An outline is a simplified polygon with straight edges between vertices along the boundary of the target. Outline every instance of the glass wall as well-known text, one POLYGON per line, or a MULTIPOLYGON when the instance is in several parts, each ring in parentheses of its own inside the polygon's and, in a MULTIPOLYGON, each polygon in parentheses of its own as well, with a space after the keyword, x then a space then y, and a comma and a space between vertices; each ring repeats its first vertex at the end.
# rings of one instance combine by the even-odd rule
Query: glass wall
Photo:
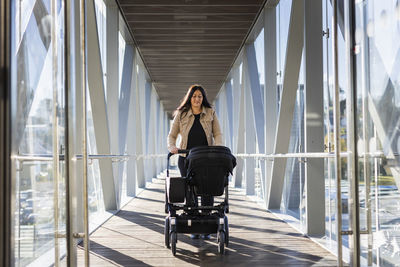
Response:
MULTIPOLYGON (((306 216, 305 193, 304 189, 305 181, 305 161, 298 158, 287 158, 281 206, 281 212, 292 216, 298 220, 300 229, 304 231, 306 227, 306 216)), ((304 53, 302 53, 302 57, 299 73, 298 86, 296 94, 293 114, 291 118, 291 126, 288 153, 305 153, 304 122, 305 111, 304 72, 304 53)), ((276 8, 277 40, 277 81, 278 99, 280 99, 281 91, 283 87, 283 77, 286 59, 286 53, 291 15, 292 1, 281 1, 276 8)))
POLYGON ((12 81, 11 100, 12 110, 12 139, 13 197, 12 209, 14 216, 12 231, 13 257, 16 266, 25 266, 32 263, 48 266, 53 263, 55 258, 66 253, 66 239, 59 237, 66 234, 66 214, 65 165, 62 156, 65 150, 65 104, 64 81, 64 1, 51 0, 53 1, 12 1, 12 39, 11 43, 12 51, 12 81))
POLYGON ((276 28, 277 26, 276 32, 277 36, 276 37, 277 44, 276 48, 277 66, 277 76, 278 96, 278 100, 280 104, 280 95, 282 88, 285 57, 287 42, 290 18, 291 7, 292 1, 290 0, 284 0, 280 1, 276 8, 276 21, 277 19, 276 28))
POLYGON ((11 97, 12 167, 12 205, 11 260, 13 266, 51 266, 62 260, 59 266, 66 266, 68 254, 66 245, 67 224, 72 232, 83 232, 82 145, 82 136, 87 135, 88 160, 88 190, 90 231, 94 230, 136 194, 137 187, 142 187, 167 165, 157 160, 166 154, 166 142, 155 137, 167 135, 166 123, 168 119, 161 103, 155 93, 145 67, 138 57, 130 35, 115 4, 111 5, 114 17, 108 13, 110 3, 102 0, 86 1, 86 27, 92 31, 86 33, 87 59, 87 109, 83 110, 81 86, 81 63, 79 25, 79 3, 75 1, 51 0, 31 0, 27 1, 11 1, 11 97), (115 69, 115 86, 108 87, 111 91, 107 92, 107 65, 116 62, 106 62, 109 49, 107 39, 107 28, 111 18, 118 32, 115 49, 118 62, 115 69), (71 15, 71 21, 67 29, 64 18, 66 1, 71 15), (82 134, 83 112, 87 113, 87 132, 82 134), (69 177, 66 177, 66 154, 67 148, 69 153, 69 177), (68 47, 72 50, 66 53, 65 38, 67 30, 70 35, 68 47), (150 88, 152 101, 146 101, 145 89, 150 88), (67 199, 70 199, 70 211, 73 215, 68 218, 67 199), (149 162, 147 170, 143 166, 143 157, 149 162), (69 64, 68 75, 64 65, 67 60, 69 64), (117 97, 109 101, 108 96, 113 94, 117 97), (146 121, 155 122, 146 128, 146 121), (67 91, 70 103, 66 106, 67 91), (112 109, 117 113, 108 113, 112 109), (71 86, 66 90, 65 84, 71 86), (152 146, 148 151, 146 145, 152 146), (153 164, 156 160, 161 164, 153 164))
POLYGON ((400 259, 400 161, 399 155, 400 147, 400 132, 399 128, 400 102, 400 2, 395 0, 389 1, 357 1, 355 7, 355 26, 357 89, 357 118, 356 125, 357 129, 358 171, 360 202, 360 228, 369 232, 361 236, 361 250, 363 265, 376 266, 398 266, 400 259))
MULTIPOLYGON (((346 27, 346 1, 338 1, 337 42, 338 60, 339 114, 339 143, 341 152, 348 152, 347 144, 353 143, 353 137, 349 136, 348 107, 352 105, 350 96, 355 88, 356 133, 355 143, 358 155, 357 172, 359 199, 359 216, 361 235, 361 266, 397 266, 400 261, 400 232, 399 228, 400 208, 400 196, 399 192, 400 180, 399 142, 400 88, 400 5, 399 0, 381 1, 355 1, 355 65, 351 73, 348 68, 346 46, 350 40, 345 39, 346 27), (349 75, 356 74, 356 88, 349 87, 349 75)), ((323 136, 324 144, 320 151, 324 160, 325 222, 325 234, 317 240, 335 254, 337 251, 337 219, 341 219, 343 231, 351 228, 350 221, 351 198, 347 156, 341 156, 341 198, 337 200, 335 161, 333 157, 335 149, 334 130, 334 87, 332 21, 333 12, 332 1, 324 0, 322 4, 322 32, 323 98, 323 136), (337 201, 341 203, 342 215, 337 214, 337 201)), ((306 195, 314 192, 305 192, 304 185, 307 180, 304 170, 305 164, 299 157, 287 158, 280 210, 280 214, 290 215, 300 231, 306 232, 306 195)), ((293 0, 282 0, 276 7, 276 48, 277 70, 276 75, 279 106, 281 99, 291 12, 293 0)), ((305 110, 304 73, 306 66, 302 61, 300 72, 291 126, 288 153, 304 153, 305 139, 304 122, 305 110)), ((247 112, 238 105, 234 115, 238 120, 239 130, 236 138, 232 138, 239 159, 253 157, 255 161, 255 194, 258 199, 265 196, 261 194, 262 168, 263 160, 258 147, 253 153, 242 154, 240 138, 244 139, 248 133, 253 134, 249 129, 243 129, 246 120, 240 117, 240 112, 247 112)), ((237 74, 242 93, 251 94, 249 87, 250 72, 249 63, 244 61, 244 48, 230 73, 234 82, 237 74)), ((265 95, 264 71, 268 71, 268 63, 265 63, 264 46, 265 41, 262 31, 253 42, 255 48, 257 65, 262 94, 265 95)), ((350 236, 342 235, 344 260, 350 263, 350 236)), ((244 168, 242 179, 234 184, 250 186, 246 181, 248 173, 244 168)), ((223 103, 223 99, 218 99, 215 103, 223 103)), ((266 182, 273 178, 266 176, 266 182)), ((220 98, 225 94, 219 93, 220 98)), ((255 141, 258 146, 257 135, 255 141)))

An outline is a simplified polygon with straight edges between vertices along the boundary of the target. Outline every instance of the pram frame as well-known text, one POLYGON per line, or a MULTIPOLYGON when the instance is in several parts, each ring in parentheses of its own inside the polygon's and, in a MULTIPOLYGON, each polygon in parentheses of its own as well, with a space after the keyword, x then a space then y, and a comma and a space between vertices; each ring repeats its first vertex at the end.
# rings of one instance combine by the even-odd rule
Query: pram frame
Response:
MULTIPOLYGON (((229 243, 229 228, 228 219, 225 214, 229 212, 229 191, 228 186, 224 186, 224 201, 217 205, 209 206, 196 206, 194 200, 195 196, 194 191, 194 186, 189 184, 189 179, 185 183, 185 204, 179 204, 169 203, 167 192, 167 180, 169 177, 170 157, 174 155, 173 153, 169 153, 167 159, 167 176, 165 184, 165 213, 169 213, 165 219, 164 231, 165 239, 165 244, 167 248, 171 248, 172 253, 175 257, 176 251, 177 233, 206 234, 217 233, 218 250, 220 254, 224 254, 224 246, 228 247, 229 243), (182 209, 183 214, 178 214, 176 213, 182 209)), ((190 150, 178 150, 178 154, 188 154, 190 150)), ((190 177, 181 177, 187 179, 190 177)))

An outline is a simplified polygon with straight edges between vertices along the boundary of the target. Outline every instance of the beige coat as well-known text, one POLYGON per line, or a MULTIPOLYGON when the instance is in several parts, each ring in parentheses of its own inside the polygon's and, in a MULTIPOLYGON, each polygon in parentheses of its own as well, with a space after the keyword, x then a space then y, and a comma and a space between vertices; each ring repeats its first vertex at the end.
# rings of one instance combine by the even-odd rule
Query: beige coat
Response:
MULTIPOLYGON (((186 113, 184 113, 181 117, 182 111, 178 112, 173 121, 172 126, 168 135, 168 149, 170 150, 176 147, 176 140, 179 133, 181 136, 181 141, 178 149, 186 149, 187 145, 188 137, 189 132, 194 122, 194 116, 191 109, 186 113)), ((200 122, 203 128, 207 138, 208 145, 223 145, 222 140, 222 135, 220 125, 217 117, 214 110, 210 108, 203 107, 200 117, 200 122)))

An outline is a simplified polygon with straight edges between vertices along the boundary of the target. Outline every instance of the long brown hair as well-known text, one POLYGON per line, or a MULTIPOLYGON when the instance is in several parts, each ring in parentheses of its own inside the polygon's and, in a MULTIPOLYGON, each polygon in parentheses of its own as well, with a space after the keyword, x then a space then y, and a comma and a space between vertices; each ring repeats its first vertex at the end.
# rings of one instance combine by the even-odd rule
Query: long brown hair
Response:
POLYGON ((205 90, 201 85, 195 84, 191 86, 190 86, 185 96, 182 100, 180 104, 174 113, 174 117, 180 111, 182 111, 182 115, 183 113, 187 113, 188 111, 191 107, 191 99, 195 91, 199 90, 202 94, 203 97, 202 106, 210 108, 212 107, 210 103, 209 103, 207 99, 205 90))

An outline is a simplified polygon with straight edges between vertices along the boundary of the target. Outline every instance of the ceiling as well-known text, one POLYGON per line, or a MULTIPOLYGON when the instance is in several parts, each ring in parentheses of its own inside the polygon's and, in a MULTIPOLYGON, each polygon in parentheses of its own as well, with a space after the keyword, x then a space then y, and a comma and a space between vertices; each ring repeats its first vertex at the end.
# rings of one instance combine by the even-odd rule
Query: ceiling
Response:
POLYGON ((190 85, 197 83, 202 85, 206 90, 210 103, 214 100, 220 89, 246 37, 258 14, 267 0, 118 0, 120 8, 131 31, 136 44, 164 107, 169 114, 177 107, 190 85))

